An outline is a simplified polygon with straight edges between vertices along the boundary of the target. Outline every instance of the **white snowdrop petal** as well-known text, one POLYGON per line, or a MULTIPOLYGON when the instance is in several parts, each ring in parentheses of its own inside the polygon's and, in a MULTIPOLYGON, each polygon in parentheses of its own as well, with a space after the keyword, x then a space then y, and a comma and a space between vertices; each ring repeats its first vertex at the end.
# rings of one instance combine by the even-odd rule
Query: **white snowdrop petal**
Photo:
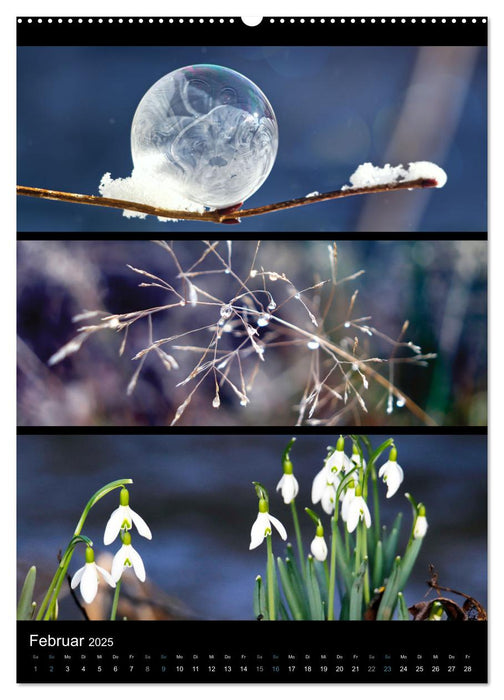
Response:
POLYGON ((132 564, 135 573, 137 577, 141 582, 145 582, 146 575, 144 566, 143 561, 141 557, 137 551, 130 545, 128 557, 132 564))
POLYGON ((258 513, 257 517, 251 529, 251 540, 249 548, 250 550, 255 548, 259 546, 262 542, 265 536, 265 532, 269 527, 269 520, 266 513, 258 513))
POLYGON ((315 477, 312 484, 312 488, 311 497, 312 503, 316 504, 321 500, 327 481, 326 471, 325 466, 315 477))
POLYGON ((344 458, 345 456, 343 451, 339 450, 335 450, 327 460, 326 459, 325 465, 328 471, 335 472, 339 472, 343 466, 344 458))
POLYGON ((379 469, 379 477, 382 477, 388 488, 386 497, 391 498, 397 491, 404 478, 404 474, 402 469, 398 463, 394 461, 388 461, 379 469))
POLYGON ((311 551, 314 557, 319 561, 325 561, 328 554, 328 550, 327 545, 323 536, 315 536, 311 544, 311 551))
POLYGON ((359 507, 356 503, 357 498, 354 498, 350 504, 348 510, 346 523, 348 532, 351 533, 355 530, 359 521, 360 515, 359 507))
POLYGON ((413 535, 415 539, 423 538, 427 532, 428 526, 427 520, 425 516, 418 516, 416 520, 413 535))
MULTIPOLYGON (((357 466, 361 466, 360 462, 361 462, 359 455, 356 455, 357 460, 353 460, 353 458, 349 458, 345 453, 343 461, 343 471, 346 473, 352 470, 357 463, 357 466)), ((366 464, 364 459, 362 466, 365 469, 366 464)))
POLYGON ((152 534, 150 529, 146 523, 141 516, 130 508, 130 512, 131 518, 138 531, 140 535, 150 540, 152 539, 152 534))
POLYGON ((321 500, 321 505, 324 511, 329 515, 333 513, 335 508, 335 502, 336 494, 334 486, 331 484, 326 484, 321 500))
POLYGON ((89 604, 93 601, 96 596, 98 588, 98 578, 95 563, 86 563, 84 572, 81 579, 80 590, 82 596, 85 602, 89 604))
POLYGON ((371 527, 371 518, 369 509, 367 505, 363 499, 362 504, 363 502, 363 507, 364 521, 367 528, 371 527))
POLYGON ((110 573, 101 567, 97 565, 96 564, 96 568, 98 572, 102 575, 105 580, 111 587, 115 587, 115 582, 110 573))
POLYGON ((280 488, 285 505, 291 503, 293 499, 297 496, 299 489, 299 485, 296 479, 293 474, 284 474, 277 487, 277 492, 280 488))
POLYGON ((395 470, 390 470, 387 475, 387 478, 386 482, 388 487, 386 497, 391 498, 397 491, 401 483, 400 474, 395 470))
POLYGON ((121 528, 122 524, 124 520, 124 506, 119 506, 111 515, 107 523, 104 534, 104 544, 107 545, 112 543, 116 538, 121 528))
POLYGON ((295 476, 291 475, 290 483, 292 484, 292 496, 290 500, 293 500, 298 495, 299 489, 299 484, 295 476))
POLYGON ((341 511, 342 519, 346 522, 348 518, 348 512, 350 504, 355 497, 355 488, 349 487, 346 492, 342 504, 341 511))
POLYGON ((270 514, 268 514, 268 516, 270 523, 274 525, 275 529, 276 528, 283 540, 287 540, 287 533, 285 528, 281 522, 276 518, 270 514))
POLYGON ((122 575, 124 568, 124 563, 126 558, 125 545, 122 545, 114 557, 111 570, 111 575, 114 581, 118 582, 122 575))
POLYGON ((78 586, 81 580, 85 570, 85 566, 83 566, 75 572, 74 576, 72 577, 71 584, 71 588, 74 589, 78 586))

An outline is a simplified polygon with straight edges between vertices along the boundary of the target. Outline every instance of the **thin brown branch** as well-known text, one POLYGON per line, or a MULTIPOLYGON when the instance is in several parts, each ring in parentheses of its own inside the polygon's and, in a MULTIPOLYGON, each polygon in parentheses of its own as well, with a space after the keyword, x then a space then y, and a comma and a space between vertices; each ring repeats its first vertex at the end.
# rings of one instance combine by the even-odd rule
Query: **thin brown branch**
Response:
POLYGON ((330 200, 365 194, 371 194, 396 191, 437 187, 439 183, 434 178, 421 178, 410 181, 403 181, 369 187, 351 188, 342 189, 320 194, 292 199, 255 208, 234 210, 230 208, 223 210, 206 211, 202 213, 164 209, 146 204, 97 196, 71 193, 18 185, 16 189, 18 195, 60 201, 121 209, 169 219, 179 219, 218 223, 239 223, 242 218, 256 216, 330 200))

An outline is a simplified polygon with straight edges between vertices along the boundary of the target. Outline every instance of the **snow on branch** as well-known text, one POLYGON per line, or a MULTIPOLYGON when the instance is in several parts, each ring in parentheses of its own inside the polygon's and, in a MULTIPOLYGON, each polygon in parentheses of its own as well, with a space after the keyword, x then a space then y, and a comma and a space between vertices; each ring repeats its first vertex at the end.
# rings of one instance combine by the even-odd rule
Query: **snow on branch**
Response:
POLYGON ((240 205, 223 209, 207 209, 188 200, 175 193, 170 193, 153 178, 146 180, 133 172, 131 177, 114 179, 107 172, 102 178, 99 189, 102 196, 84 195, 23 186, 17 186, 17 195, 61 201, 122 209, 125 217, 138 216, 143 219, 148 215, 157 216, 160 221, 173 220, 188 220, 232 224, 240 223, 241 219, 325 201, 363 194, 430 188, 439 188, 444 186, 447 180, 446 172, 436 164, 425 161, 396 166, 386 165, 382 168, 366 163, 359 166, 349 179, 350 183, 337 190, 325 193, 312 192, 302 197, 248 209, 242 209, 240 205))

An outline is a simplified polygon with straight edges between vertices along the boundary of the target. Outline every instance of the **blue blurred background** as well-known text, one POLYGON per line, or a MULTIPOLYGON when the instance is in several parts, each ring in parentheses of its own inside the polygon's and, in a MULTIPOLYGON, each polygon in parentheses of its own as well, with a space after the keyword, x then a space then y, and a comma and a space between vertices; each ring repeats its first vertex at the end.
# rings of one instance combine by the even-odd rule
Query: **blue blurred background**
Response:
MULTIPOLYGON (((131 175, 130 130, 133 114, 142 96, 154 82, 170 71, 195 62, 221 64, 244 74, 260 87, 273 105, 279 124, 280 143, 276 164, 264 185, 246 203, 251 207, 342 187, 359 164, 368 161, 380 166, 420 160, 434 161, 445 169, 449 179, 443 190, 407 192, 356 197, 244 220, 234 231, 390 231, 453 232, 486 230, 487 134, 486 49, 477 47, 224 47, 202 46, 92 47, 65 46, 59 47, 22 47, 18 49, 18 184, 95 195, 102 175, 109 170, 114 178, 131 175)), ((229 233, 229 226, 162 223, 153 218, 126 220, 119 211, 19 197, 18 202, 18 231, 100 232, 171 231, 178 235, 191 230, 229 233)))
MULTIPOLYGON (((104 484, 119 478, 133 478, 135 483, 130 488, 130 505, 148 521, 154 537, 148 542, 133 531, 133 543, 145 561, 149 586, 153 586, 157 597, 170 596, 172 609, 181 616, 192 615, 205 619, 251 619, 255 576, 265 573, 266 545, 249 552, 250 530, 257 514, 257 498, 251 481, 260 481, 270 493, 270 512, 284 523, 291 539, 293 532, 290 510, 274 490, 281 475, 281 455, 291 435, 120 435, 113 436, 25 435, 18 437, 18 572, 21 580, 32 563, 38 566, 39 580, 47 584, 56 566, 58 549, 66 547, 87 499, 104 484)), ((487 470, 486 437, 466 435, 395 435, 399 461, 406 477, 398 493, 389 500, 385 499, 385 487, 379 482, 383 524, 390 524, 400 509, 403 513, 402 547, 411 529, 411 507, 404 497, 406 491, 426 505, 429 529, 405 594, 409 606, 424 598, 431 563, 439 573, 439 583, 471 595, 487 606, 487 470)), ((313 523, 300 509, 310 505, 311 481, 320 468, 328 446, 338 439, 329 435, 299 435, 290 453, 301 488, 297 500, 306 549, 314 535, 313 523)), ((103 552, 103 530, 110 513, 118 504, 118 491, 105 496, 92 510, 83 533, 93 538, 98 556, 103 552)), ((80 618, 80 614, 64 587, 61 618, 80 618)), ((83 565, 83 551, 76 551, 70 570, 71 574, 83 565)), ((273 540, 275 555, 284 554, 284 544, 275 533, 273 540)), ((390 435, 370 437, 375 448, 390 435)), ((112 554, 119 548, 116 542, 107 548, 112 554)), ((319 505, 313 508, 322 516, 319 505)), ((329 531, 328 518, 323 518, 329 531)))

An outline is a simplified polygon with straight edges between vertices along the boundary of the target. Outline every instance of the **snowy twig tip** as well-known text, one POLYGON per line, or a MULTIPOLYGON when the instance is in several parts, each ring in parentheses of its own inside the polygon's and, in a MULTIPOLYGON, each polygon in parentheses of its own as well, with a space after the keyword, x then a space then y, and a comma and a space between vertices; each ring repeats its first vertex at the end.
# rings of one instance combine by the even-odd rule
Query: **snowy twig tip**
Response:
POLYGON ((361 164, 353 174, 349 178, 351 186, 343 189, 354 189, 384 185, 391 185, 398 182, 405 182, 419 180, 424 180, 429 181, 428 185, 440 188, 446 184, 447 178, 446 172, 440 167, 432 162, 424 161, 410 162, 405 168, 403 165, 393 166, 387 164, 382 168, 375 166, 371 163, 367 163, 361 164))

